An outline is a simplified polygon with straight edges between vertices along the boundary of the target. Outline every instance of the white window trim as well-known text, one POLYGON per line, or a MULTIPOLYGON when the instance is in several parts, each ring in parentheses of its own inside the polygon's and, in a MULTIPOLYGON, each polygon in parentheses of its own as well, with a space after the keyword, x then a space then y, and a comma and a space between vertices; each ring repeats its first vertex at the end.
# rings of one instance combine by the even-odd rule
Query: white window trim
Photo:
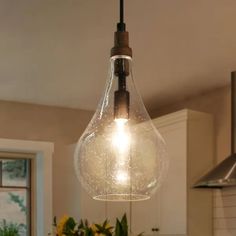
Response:
POLYGON ((36 155, 33 157, 36 164, 35 173, 35 188, 36 194, 35 192, 36 199, 34 199, 35 203, 34 224, 36 229, 33 229, 35 236, 47 235, 52 232, 52 218, 53 220, 52 211, 52 157, 54 149, 54 144, 50 142, 32 141, 19 140, 9 139, 0 139, 0 152, 12 152, 33 153, 36 155))

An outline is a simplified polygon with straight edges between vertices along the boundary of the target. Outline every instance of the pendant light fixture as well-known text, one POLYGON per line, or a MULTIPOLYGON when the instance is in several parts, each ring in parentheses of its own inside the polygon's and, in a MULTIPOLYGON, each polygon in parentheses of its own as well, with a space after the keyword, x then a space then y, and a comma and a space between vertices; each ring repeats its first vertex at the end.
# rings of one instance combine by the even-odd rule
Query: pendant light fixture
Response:
POLYGON ((132 60, 132 50, 129 46, 128 34, 124 20, 124 1, 120 0, 120 21, 117 25, 117 30, 115 34, 114 46, 111 50, 110 65, 110 75, 107 81, 104 94, 91 121, 78 142, 75 153, 74 160, 76 173, 82 185, 87 191, 93 199, 108 201, 137 201, 149 199, 150 197, 160 185, 167 168, 167 159, 165 142, 153 124, 145 108, 141 98, 135 87, 131 72, 132 60))

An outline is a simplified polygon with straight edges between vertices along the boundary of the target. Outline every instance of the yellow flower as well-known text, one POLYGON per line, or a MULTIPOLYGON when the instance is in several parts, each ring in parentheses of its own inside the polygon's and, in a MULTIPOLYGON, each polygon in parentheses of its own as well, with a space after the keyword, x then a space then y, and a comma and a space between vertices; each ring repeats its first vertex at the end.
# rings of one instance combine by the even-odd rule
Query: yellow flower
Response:
MULTIPOLYGON (((105 234, 101 233, 99 233, 99 230, 95 224, 92 224, 91 227, 92 230, 95 234, 95 236, 105 236, 105 234)), ((110 228, 110 225, 107 223, 106 222, 105 229, 106 229, 110 228)), ((108 231, 112 232, 112 230, 111 229, 108 231)), ((102 227, 101 223, 100 226, 102 227)))
POLYGON ((64 235, 63 232, 64 227, 66 223, 69 218, 66 214, 65 216, 62 217, 59 222, 57 226, 57 235, 59 236, 63 236, 64 235))
MULTIPOLYGON (((111 225, 107 223, 105 227, 107 229, 111 227, 111 225)), ((112 229, 108 230, 111 231, 111 230, 112 229)))
POLYGON ((93 224, 92 223, 91 228, 93 232, 97 232, 98 230, 95 224, 93 224))

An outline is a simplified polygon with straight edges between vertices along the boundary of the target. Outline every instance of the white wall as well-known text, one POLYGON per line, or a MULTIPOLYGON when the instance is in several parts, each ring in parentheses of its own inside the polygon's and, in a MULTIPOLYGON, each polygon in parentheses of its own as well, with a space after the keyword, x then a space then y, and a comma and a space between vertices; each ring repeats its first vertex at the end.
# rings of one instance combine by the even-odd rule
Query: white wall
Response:
MULTIPOLYGON (((217 163, 227 157, 230 153, 230 87, 224 87, 205 94, 202 94, 197 97, 190 98, 178 103, 163 107, 159 108, 158 110, 152 111, 151 115, 154 117, 160 116, 180 109, 187 108, 195 110, 202 111, 210 113, 214 115, 216 152, 215 155, 216 159, 215 162, 217 163)), ((214 236, 236 236, 236 188, 229 188, 223 190, 215 191, 214 196, 214 236)))
POLYGON ((236 189, 234 188, 228 188, 230 189, 225 189, 221 191, 220 190, 216 191, 215 190, 214 199, 214 228, 215 236, 231 236, 236 235, 236 189))

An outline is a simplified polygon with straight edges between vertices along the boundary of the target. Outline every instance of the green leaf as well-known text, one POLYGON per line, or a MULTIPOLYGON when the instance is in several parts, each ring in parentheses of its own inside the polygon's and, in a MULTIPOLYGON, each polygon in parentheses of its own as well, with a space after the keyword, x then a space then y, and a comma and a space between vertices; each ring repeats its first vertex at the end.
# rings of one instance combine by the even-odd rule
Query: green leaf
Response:
POLYGON ((10 223, 5 220, 5 219, 1 222, 0 223, 0 236, 19 236, 20 234, 20 232, 23 228, 24 230, 23 224, 19 224, 21 225, 14 223, 10 222, 10 223))
POLYGON ((108 223, 108 220, 106 219, 103 224, 103 228, 105 228, 108 223))
POLYGON ((121 236, 128 236, 128 228, 127 217, 125 213, 124 216, 123 216, 121 221, 122 231, 123 235, 121 236))
POLYGON ((57 227, 57 220, 56 216, 54 216, 53 221, 53 226, 56 227, 57 227))
POLYGON ((143 236, 144 234, 144 232, 141 233, 136 236, 143 236))
POLYGON ((71 216, 66 222, 64 226, 63 233, 67 235, 68 236, 73 236, 73 232, 76 225, 76 222, 75 221, 71 216))
POLYGON ((88 227, 89 225, 89 223, 87 219, 85 221, 85 226, 88 227))
POLYGON ((27 208, 25 204, 24 203, 24 198, 19 196, 20 195, 15 194, 10 192, 11 193, 8 193, 9 196, 11 201, 15 202, 19 207, 22 213, 23 211, 26 215, 27 211, 27 208))
POLYGON ((115 235, 116 236, 122 236, 122 232, 123 234, 122 230, 122 226, 119 220, 117 218, 116 220, 115 235))
POLYGON ((84 220, 80 220, 79 226, 78 227, 79 229, 83 229, 85 227, 83 221, 84 220))

